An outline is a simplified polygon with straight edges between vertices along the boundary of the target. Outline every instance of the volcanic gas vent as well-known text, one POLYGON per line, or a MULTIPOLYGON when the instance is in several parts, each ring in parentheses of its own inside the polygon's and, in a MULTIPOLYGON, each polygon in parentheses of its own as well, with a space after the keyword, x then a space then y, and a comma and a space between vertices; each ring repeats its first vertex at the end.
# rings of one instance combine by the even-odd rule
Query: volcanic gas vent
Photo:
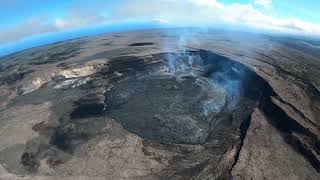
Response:
POLYGON ((216 116, 226 107, 226 93, 222 87, 215 83, 211 82, 207 79, 199 77, 188 76, 177 79, 176 77, 168 75, 147 75, 147 76, 131 78, 122 82, 117 85, 106 94, 107 106, 108 110, 107 115, 118 121, 128 130, 142 137, 166 143, 186 143, 191 144, 200 143, 204 143, 210 134, 210 124, 213 119, 220 118, 216 116))

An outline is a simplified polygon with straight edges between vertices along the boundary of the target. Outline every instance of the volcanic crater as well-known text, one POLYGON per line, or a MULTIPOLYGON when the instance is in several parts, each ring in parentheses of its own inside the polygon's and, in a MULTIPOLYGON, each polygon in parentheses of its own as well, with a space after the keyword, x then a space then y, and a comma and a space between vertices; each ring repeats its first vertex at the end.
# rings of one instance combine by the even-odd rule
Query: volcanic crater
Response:
MULTIPOLYGON (((271 168, 275 175, 267 176, 270 178, 285 177, 281 174, 288 171, 300 177, 307 171, 315 177, 319 175, 320 164, 319 157, 319 141, 317 121, 313 119, 309 112, 293 103, 289 103, 277 86, 282 78, 289 76, 276 62, 260 65, 267 62, 267 56, 255 57, 257 61, 249 61, 238 60, 246 55, 237 55, 234 59, 224 53, 196 48, 173 51, 149 51, 162 43, 150 40, 129 43, 116 49, 109 38, 91 41, 74 40, 77 46, 64 50, 65 45, 71 44, 54 45, 58 50, 58 56, 52 53, 49 58, 42 58, 42 53, 35 53, 35 58, 27 63, 55 70, 51 79, 39 80, 41 84, 26 93, 16 94, 7 104, 7 109, 0 110, 0 118, 9 119, 0 123, 6 124, 10 119, 15 122, 26 121, 23 126, 5 126, 11 129, 30 133, 25 136, 17 134, 17 141, 26 141, 13 146, 6 145, 0 152, 0 162, 9 173, 25 176, 34 175, 60 177, 107 177, 113 179, 129 178, 148 179, 245 179, 249 177, 259 179, 261 173, 271 168), (91 43, 89 47, 103 46, 102 50, 93 53, 81 54, 88 48, 86 43, 91 43), (302 165, 293 171, 285 167, 289 163, 302 165), (22 111, 21 116, 9 114, 22 111), (276 69, 277 73, 272 74, 270 69, 276 69), (252 167, 258 167, 250 171, 246 171, 252 167), (272 169, 277 164, 280 168, 272 169), (111 49, 103 50, 110 45, 111 49), (140 55, 132 55, 133 51, 140 55), (284 158, 288 153, 290 157, 284 158)), ((320 94, 312 84, 297 75, 291 74, 287 82, 293 82, 291 86, 309 93, 312 98, 308 104, 315 105, 312 109, 316 115, 320 94)), ((23 71, 0 77, 6 83, 18 83, 10 88, 19 88, 29 81, 23 80, 34 76, 36 69, 24 69, 23 71)), ((288 100, 296 98, 304 102, 309 96, 302 97, 286 88, 287 92, 294 94, 288 100)), ((128 38, 125 36, 116 36, 113 38, 128 38)), ((5 129, 4 135, 12 132, 5 129)))
POLYGON ((117 57, 108 65, 113 68, 105 68, 95 75, 103 78, 99 80, 95 80, 80 87, 84 89, 89 89, 105 77, 115 73, 122 73, 120 78, 115 78, 104 94, 103 100, 90 93, 74 103, 73 109, 68 116, 60 118, 58 125, 54 127, 41 124, 34 127, 36 131, 47 136, 47 140, 40 139, 29 142, 21 159, 22 164, 31 171, 37 171, 41 159, 49 158, 52 166, 67 161, 72 153, 83 144, 91 139, 109 133, 103 125, 112 119, 120 124, 125 129, 151 143, 171 144, 175 146, 184 145, 203 145, 209 148, 214 146, 213 151, 206 152, 214 156, 221 157, 229 147, 239 145, 249 125, 250 117, 254 109, 259 107, 273 92, 266 82, 246 66, 214 53, 200 50, 198 51, 187 51, 179 53, 167 53, 155 54, 147 60, 156 63, 144 64, 145 60, 134 57, 117 57), (130 59, 135 60, 140 63, 131 62, 130 59))
POLYGON ((238 114, 239 118, 238 121, 242 123, 249 118, 251 111, 260 104, 263 99, 271 95, 272 91, 269 85, 248 68, 241 64, 216 54, 204 51, 188 51, 190 52, 156 54, 153 56, 158 58, 163 59, 163 63, 159 64, 158 71, 147 71, 147 73, 139 74, 116 83, 110 90, 106 92, 105 104, 106 106, 105 115, 110 117, 121 123, 124 128, 144 138, 165 143, 196 144, 212 143, 220 140, 214 138, 214 135, 219 133, 220 129, 228 128, 232 123, 233 119, 232 115, 234 111, 239 109, 245 104, 249 109, 238 114))

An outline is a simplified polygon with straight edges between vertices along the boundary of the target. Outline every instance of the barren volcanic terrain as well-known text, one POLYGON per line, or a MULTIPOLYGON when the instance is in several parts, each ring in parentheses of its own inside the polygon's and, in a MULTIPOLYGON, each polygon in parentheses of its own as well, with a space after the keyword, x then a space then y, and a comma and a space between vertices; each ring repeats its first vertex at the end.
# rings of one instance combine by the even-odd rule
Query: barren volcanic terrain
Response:
POLYGON ((262 179, 315 180, 320 179, 320 55, 319 42, 288 38, 237 32, 169 29, 115 33, 69 40, 26 50, 0 58, 0 179, 144 179, 262 179))

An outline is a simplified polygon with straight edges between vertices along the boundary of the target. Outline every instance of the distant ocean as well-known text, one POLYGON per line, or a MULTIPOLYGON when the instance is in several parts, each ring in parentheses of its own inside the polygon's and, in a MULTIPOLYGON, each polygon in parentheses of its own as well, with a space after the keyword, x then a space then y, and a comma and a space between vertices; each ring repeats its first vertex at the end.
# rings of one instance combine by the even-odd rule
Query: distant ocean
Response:
POLYGON ((79 29, 65 31, 61 32, 57 32, 49 33, 28 37, 15 42, 11 42, 6 44, 0 44, 0 57, 13 53, 38 46, 45 45, 57 42, 80 37, 87 36, 96 35, 105 33, 116 32, 121 32, 133 30, 137 30, 157 28, 162 28, 166 26, 157 23, 153 23, 147 22, 145 23, 123 23, 103 25, 95 26, 79 29))

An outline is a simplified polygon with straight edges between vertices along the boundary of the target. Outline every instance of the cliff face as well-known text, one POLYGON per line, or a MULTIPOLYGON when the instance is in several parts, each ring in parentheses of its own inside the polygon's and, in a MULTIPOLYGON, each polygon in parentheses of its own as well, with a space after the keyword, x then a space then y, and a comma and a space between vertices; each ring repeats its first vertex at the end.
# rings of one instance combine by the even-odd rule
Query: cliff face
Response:
POLYGON ((155 30, 113 34, 71 40, 28 50, 0 58, 0 178, 19 179, 102 179, 299 179, 320 179, 320 51, 306 42, 286 38, 262 36, 243 33, 205 32, 194 31, 184 35, 183 44, 181 44, 181 29, 155 30))

